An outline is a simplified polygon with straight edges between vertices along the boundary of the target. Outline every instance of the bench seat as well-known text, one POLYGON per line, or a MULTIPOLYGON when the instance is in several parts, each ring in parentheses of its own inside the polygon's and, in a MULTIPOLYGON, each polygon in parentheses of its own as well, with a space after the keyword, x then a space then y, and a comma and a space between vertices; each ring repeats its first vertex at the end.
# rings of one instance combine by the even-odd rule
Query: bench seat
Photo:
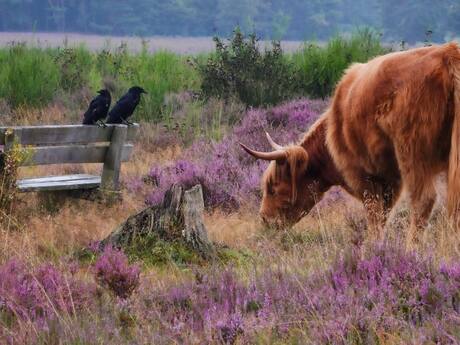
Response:
POLYGON ((122 124, 109 124, 105 127, 85 125, 56 125, 0 127, 0 145, 4 148, 0 155, 7 153, 16 147, 24 149, 25 159, 21 160, 18 167, 73 164, 103 163, 101 176, 84 174, 30 178, 17 181, 17 186, 20 192, 43 191, 84 190, 99 188, 106 191, 120 191, 119 179, 122 162, 128 161, 133 151, 133 142, 139 127, 138 123, 128 126, 122 124))
POLYGON ((101 181, 101 176, 85 174, 73 174, 75 175, 52 176, 24 179, 16 181, 19 192, 30 192, 49 191, 64 190, 87 189, 99 188, 101 181))

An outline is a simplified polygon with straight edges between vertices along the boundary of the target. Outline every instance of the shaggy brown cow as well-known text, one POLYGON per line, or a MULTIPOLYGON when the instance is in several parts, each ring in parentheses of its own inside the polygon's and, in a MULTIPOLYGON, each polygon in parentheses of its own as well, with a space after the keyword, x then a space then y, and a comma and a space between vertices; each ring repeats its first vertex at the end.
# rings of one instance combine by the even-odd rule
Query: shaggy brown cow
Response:
POLYGON ((262 179, 263 198, 260 210, 261 217, 268 222, 278 222, 284 225, 293 224, 309 211, 331 186, 338 185, 364 202, 370 227, 379 228, 385 223, 387 215, 399 196, 403 186, 407 189, 412 207, 411 224, 412 231, 425 225, 431 212, 436 196, 433 181, 434 176, 442 171, 448 170, 448 211, 457 221, 460 207, 460 49, 455 43, 393 53, 375 58, 367 63, 352 65, 338 84, 330 107, 312 127, 298 145, 281 147, 268 137, 275 151, 271 152, 257 152, 241 144, 245 150, 256 158, 272 161, 262 179))

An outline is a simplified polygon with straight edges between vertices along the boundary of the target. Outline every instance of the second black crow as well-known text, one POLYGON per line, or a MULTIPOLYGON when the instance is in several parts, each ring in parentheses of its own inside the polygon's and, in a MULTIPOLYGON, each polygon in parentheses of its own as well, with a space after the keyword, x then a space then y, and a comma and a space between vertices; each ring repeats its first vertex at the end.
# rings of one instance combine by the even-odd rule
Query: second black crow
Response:
POLYGON ((99 95, 94 98, 91 102, 87 110, 84 115, 83 122, 84 125, 93 125, 100 122, 106 118, 110 106, 111 100, 111 96, 108 90, 103 89, 98 91, 99 95))
POLYGON ((133 113, 140 101, 141 93, 147 93, 144 89, 138 86, 134 86, 129 89, 127 93, 120 98, 115 105, 110 111, 107 123, 116 124, 124 123, 127 124, 133 124, 127 120, 133 113))

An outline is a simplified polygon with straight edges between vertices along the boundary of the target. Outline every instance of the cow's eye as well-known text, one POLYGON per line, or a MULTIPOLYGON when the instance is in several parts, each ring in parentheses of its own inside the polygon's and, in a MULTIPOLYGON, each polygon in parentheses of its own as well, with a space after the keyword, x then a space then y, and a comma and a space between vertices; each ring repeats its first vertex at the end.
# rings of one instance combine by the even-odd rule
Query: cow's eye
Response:
POLYGON ((272 186, 270 185, 268 185, 267 190, 267 194, 272 196, 275 195, 275 192, 272 186))

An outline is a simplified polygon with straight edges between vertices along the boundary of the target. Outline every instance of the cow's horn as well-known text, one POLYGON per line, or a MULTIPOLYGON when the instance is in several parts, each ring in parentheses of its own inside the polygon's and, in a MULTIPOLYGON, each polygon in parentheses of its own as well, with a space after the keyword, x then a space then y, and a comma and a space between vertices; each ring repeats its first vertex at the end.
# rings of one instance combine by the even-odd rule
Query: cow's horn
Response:
POLYGON ((273 160, 283 160, 287 158, 287 154, 285 150, 278 150, 270 152, 261 152, 253 150, 249 148, 245 145, 241 143, 239 143, 245 151, 256 158, 264 160, 272 161, 273 160))
POLYGON ((283 150, 283 147, 275 142, 271 137, 269 133, 267 132, 265 132, 267 139, 274 150, 283 150))

